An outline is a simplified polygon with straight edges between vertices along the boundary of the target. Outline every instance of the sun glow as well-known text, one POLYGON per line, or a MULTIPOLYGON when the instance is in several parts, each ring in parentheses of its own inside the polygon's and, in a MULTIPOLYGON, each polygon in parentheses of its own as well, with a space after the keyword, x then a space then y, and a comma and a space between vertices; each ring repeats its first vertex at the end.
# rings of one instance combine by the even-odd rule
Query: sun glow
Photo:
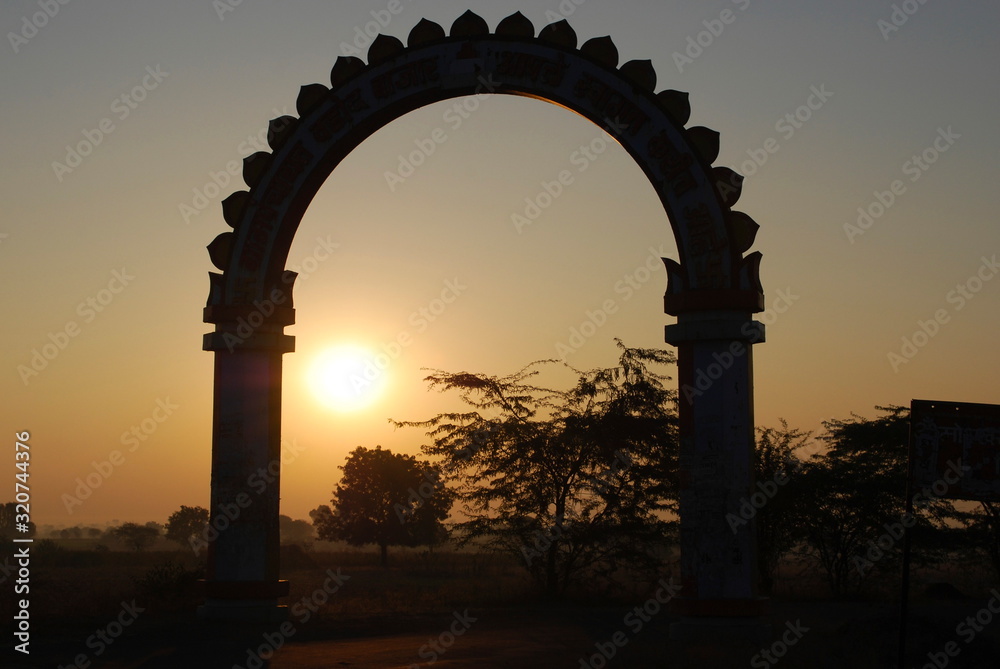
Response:
POLYGON ((310 366, 309 377, 309 385, 316 399, 327 408, 338 411, 351 412, 366 408, 375 403, 383 393, 387 381, 385 371, 378 364, 374 353, 365 347, 352 344, 346 344, 327 349, 318 355, 310 366))

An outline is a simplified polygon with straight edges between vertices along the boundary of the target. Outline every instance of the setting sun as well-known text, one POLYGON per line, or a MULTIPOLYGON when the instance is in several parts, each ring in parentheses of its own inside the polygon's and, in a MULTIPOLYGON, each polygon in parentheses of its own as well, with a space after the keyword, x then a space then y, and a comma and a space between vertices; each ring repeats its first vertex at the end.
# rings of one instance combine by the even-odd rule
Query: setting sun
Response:
POLYGON ((359 410, 370 406, 381 396, 386 384, 385 371, 377 365, 374 353, 362 346, 351 344, 346 344, 330 348, 320 353, 310 366, 308 382, 311 390, 318 401, 329 409, 347 412, 359 410))

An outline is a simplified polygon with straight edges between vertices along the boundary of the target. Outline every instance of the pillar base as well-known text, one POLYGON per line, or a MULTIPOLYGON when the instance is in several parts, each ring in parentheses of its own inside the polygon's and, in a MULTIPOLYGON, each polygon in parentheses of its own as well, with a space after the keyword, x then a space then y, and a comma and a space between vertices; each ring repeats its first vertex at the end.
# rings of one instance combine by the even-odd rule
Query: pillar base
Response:
POLYGON ((747 598, 723 598, 707 599, 677 597, 672 602, 672 610, 678 615, 689 618, 757 618, 767 614, 769 600, 763 597, 747 598))
POLYGON ((198 608, 197 615, 199 620, 214 621, 251 622, 280 623, 289 619, 289 610, 287 606, 277 604, 276 600, 221 600, 207 599, 205 603, 198 608))
POLYGON ((205 595, 205 602, 198 610, 198 618, 204 620, 217 620, 275 622, 282 622, 288 619, 288 606, 278 605, 278 598, 288 596, 290 585, 288 580, 264 581, 234 581, 204 580, 199 582, 205 595))
POLYGON ((686 617, 670 625, 669 639, 688 645, 699 645, 754 644, 765 645, 773 639, 774 633, 772 624, 762 619, 753 617, 725 618, 686 617))

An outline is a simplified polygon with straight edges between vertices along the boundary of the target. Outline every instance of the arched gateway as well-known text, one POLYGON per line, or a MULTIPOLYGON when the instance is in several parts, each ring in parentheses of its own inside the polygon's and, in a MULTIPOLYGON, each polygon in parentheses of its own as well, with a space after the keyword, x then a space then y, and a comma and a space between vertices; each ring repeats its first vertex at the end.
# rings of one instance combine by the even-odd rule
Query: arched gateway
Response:
POLYGON ((215 352, 211 525, 219 532, 210 545, 204 616, 215 618, 270 618, 282 615, 278 602, 289 586, 278 578, 278 543, 282 355, 294 350, 293 339, 282 331, 295 320, 291 292, 296 274, 283 270, 293 236, 312 198, 340 161, 379 128, 419 107, 450 98, 485 93, 519 95, 551 102, 583 115, 612 134, 642 168, 661 199, 679 250, 680 263, 665 259, 668 277, 664 311, 677 317, 677 323, 666 327, 666 342, 677 346, 680 388, 682 608, 689 616, 755 615, 756 607, 754 536, 750 523, 733 529, 726 519, 751 492, 753 437, 751 344, 763 341, 763 326, 751 318, 764 308, 757 251, 744 256, 758 228, 748 216, 731 210, 740 193, 740 178, 731 169, 711 166, 718 153, 718 133, 703 127, 685 128, 690 112, 687 94, 669 90, 655 92, 656 75, 649 61, 631 61, 619 66, 617 49, 609 37, 592 38, 577 49, 577 36, 565 20, 546 26, 539 34, 520 12, 502 20, 492 35, 483 19, 468 11, 454 22, 449 33, 433 22, 422 20, 403 42, 381 34, 370 46, 367 65, 356 57, 339 57, 331 72, 332 89, 319 84, 303 86, 295 105, 300 116, 272 119, 268 139, 273 153, 256 153, 245 160, 244 177, 250 191, 237 191, 223 202, 224 218, 234 230, 221 234, 208 246, 212 262, 223 273, 210 273, 211 290, 203 318, 216 329, 204 337, 204 349, 215 352))

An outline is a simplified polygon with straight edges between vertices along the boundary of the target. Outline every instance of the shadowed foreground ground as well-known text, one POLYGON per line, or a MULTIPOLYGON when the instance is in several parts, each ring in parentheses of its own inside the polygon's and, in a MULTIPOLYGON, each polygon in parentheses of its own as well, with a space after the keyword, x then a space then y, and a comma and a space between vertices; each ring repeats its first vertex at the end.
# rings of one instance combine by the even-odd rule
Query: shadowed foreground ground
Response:
MULTIPOLYGON (((727 644, 720 638, 704 646, 685 649, 667 639, 668 626, 675 618, 666 612, 654 617, 634 634, 624 622, 628 608, 573 608, 534 606, 523 609, 470 609, 468 616, 476 618, 464 633, 452 639, 444 631, 456 620, 455 613, 367 618, 338 623, 320 619, 296 629, 267 664, 255 662, 255 649, 280 638, 278 626, 199 625, 186 617, 139 621, 90 666, 115 668, 244 668, 268 666, 274 669, 343 667, 384 669, 415 666, 456 667, 577 668, 586 667, 776 667, 759 655, 760 644, 727 644), (595 643, 609 648, 613 633, 625 630, 628 641, 607 665, 601 663, 595 643), (442 653, 437 653, 429 643, 437 640, 442 653)), ((791 669, 894 667, 896 609, 892 606, 851 602, 775 602, 770 618, 779 631, 799 621, 808 631, 783 653, 779 666, 791 669)), ((960 651, 946 666, 985 669, 998 666, 1000 617, 970 644, 955 633, 955 624, 982 609, 983 601, 920 602, 915 608, 909 667, 922 667, 928 660, 926 653, 944 650, 949 641, 957 642, 960 651)), ((82 650, 88 627, 66 625, 60 629, 37 630, 31 662, 15 661, 12 667, 71 667, 74 655, 82 650)))
MULTIPOLYGON (((398 555, 393 569, 378 569, 367 554, 286 552, 282 559, 292 586, 289 623, 264 625, 206 624, 195 619, 197 562, 180 554, 90 553, 55 553, 31 574, 31 658, 12 652, 12 598, 0 598, 5 643, 0 658, 1 667, 149 669, 271 669, 445 667, 541 669, 662 668, 724 668, 841 669, 895 668, 897 608, 893 588, 866 601, 830 601, 814 577, 798 577, 792 569, 780 579, 783 590, 771 604, 768 620, 777 634, 769 644, 736 642, 717 635, 704 645, 687 647, 669 640, 669 626, 678 618, 657 604, 645 619, 635 614, 635 605, 649 605, 655 584, 637 584, 633 593, 607 597, 593 593, 570 604, 545 604, 517 564, 473 554, 398 555), (132 605, 142 610, 106 645, 95 641, 94 632, 107 629, 132 605), (332 574, 341 574, 343 583, 307 616, 294 606, 322 593, 332 574), (774 647, 773 663, 759 653, 785 636, 791 643, 774 647)), ((935 669, 994 669, 1000 665, 1000 613, 989 613, 993 577, 953 566, 945 571, 922 573, 915 583, 908 668, 923 669, 936 653, 935 669), (988 619, 971 642, 955 628, 967 618, 978 614, 988 619), (941 655, 951 643, 954 656, 941 655), (928 582, 943 586, 928 591, 928 582)), ((993 604, 1000 612, 1000 595, 993 604)))

